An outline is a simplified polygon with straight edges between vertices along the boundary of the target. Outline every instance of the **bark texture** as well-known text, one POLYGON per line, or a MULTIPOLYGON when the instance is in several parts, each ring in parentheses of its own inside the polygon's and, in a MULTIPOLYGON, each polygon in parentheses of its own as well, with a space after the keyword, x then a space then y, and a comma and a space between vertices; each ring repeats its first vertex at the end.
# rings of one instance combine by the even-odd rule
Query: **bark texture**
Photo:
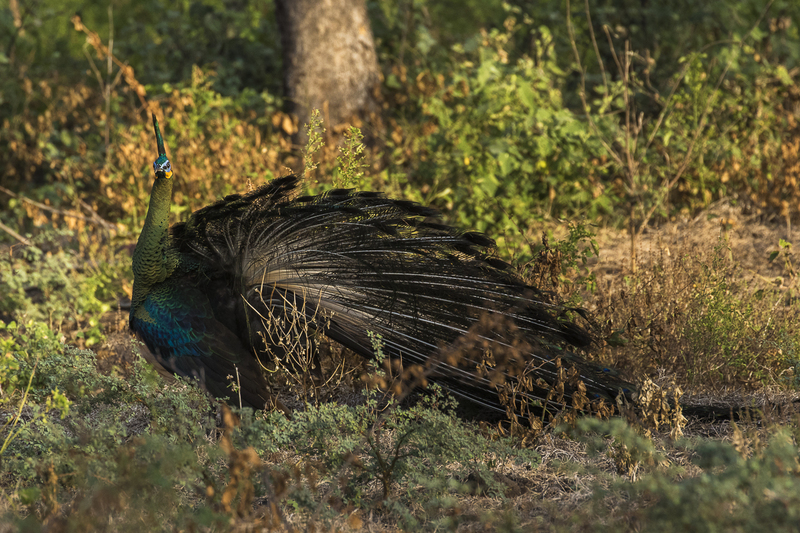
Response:
POLYGON ((290 103, 289 111, 298 116, 300 129, 308 120, 311 110, 320 109, 327 128, 336 131, 346 123, 357 124, 379 109, 377 97, 380 77, 372 34, 364 0, 276 0, 277 18, 281 34, 285 93, 290 103))

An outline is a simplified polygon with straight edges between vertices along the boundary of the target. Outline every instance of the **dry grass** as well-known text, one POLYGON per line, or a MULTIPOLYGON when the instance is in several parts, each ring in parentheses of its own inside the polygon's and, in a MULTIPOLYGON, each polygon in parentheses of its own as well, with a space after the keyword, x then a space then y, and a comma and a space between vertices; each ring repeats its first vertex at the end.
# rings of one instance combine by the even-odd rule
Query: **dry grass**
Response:
POLYGON ((639 265, 635 276, 629 271, 628 242, 624 236, 605 231, 600 237, 601 257, 592 268, 597 277, 598 291, 587 302, 605 338, 619 332, 627 343, 622 347, 602 349, 600 357, 639 376, 647 375, 662 385, 673 382, 695 393, 707 387, 716 390, 733 386, 752 391, 762 387, 791 384, 794 378, 795 354, 791 353, 800 336, 798 309, 793 303, 797 288, 797 279, 790 265, 780 257, 770 263, 770 253, 778 250, 779 239, 791 240, 791 234, 786 226, 765 221, 727 203, 722 203, 694 218, 678 220, 646 234, 640 242, 639 265))

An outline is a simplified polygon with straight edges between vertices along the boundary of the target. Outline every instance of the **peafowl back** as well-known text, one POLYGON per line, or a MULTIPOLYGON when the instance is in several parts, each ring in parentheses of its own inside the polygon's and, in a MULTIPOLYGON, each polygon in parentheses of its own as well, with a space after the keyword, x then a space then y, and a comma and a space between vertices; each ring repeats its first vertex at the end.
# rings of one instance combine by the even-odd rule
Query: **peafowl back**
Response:
POLYGON ((571 404, 574 396, 609 402, 620 392, 628 394, 634 389, 605 370, 564 349, 565 345, 588 346, 592 336, 573 323, 559 318, 564 309, 550 303, 542 292, 518 279, 509 265, 491 256, 494 241, 479 233, 459 231, 441 222, 436 211, 409 201, 389 199, 378 193, 339 189, 315 196, 298 196, 299 177, 282 177, 246 194, 229 196, 191 214, 185 222, 167 227, 173 176, 158 125, 153 117, 159 157, 154 164, 155 178, 147 217, 133 257, 134 286, 129 326, 146 345, 146 357, 168 372, 195 378, 214 396, 240 401, 230 384, 239 383, 242 404, 261 409, 270 400, 263 365, 274 360, 311 359, 318 358, 316 336, 323 335, 362 356, 374 358, 376 337, 382 353, 407 369, 418 369, 415 383, 438 382, 464 401, 501 414, 534 402, 559 407, 571 404))

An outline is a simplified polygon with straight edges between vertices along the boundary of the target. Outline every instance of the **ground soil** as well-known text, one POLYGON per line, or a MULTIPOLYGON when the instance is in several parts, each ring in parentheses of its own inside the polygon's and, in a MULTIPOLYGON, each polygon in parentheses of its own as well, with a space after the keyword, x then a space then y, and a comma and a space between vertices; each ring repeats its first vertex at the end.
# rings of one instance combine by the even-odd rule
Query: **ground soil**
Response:
MULTIPOLYGON (((675 260, 683 254, 707 254, 722 240, 730 249, 732 257, 748 274, 770 281, 783 274, 782 262, 769 262, 770 253, 779 249, 778 243, 781 238, 792 243, 792 227, 783 220, 753 214, 724 200, 695 216, 680 216, 655 228, 647 228, 636 241, 637 269, 645 269, 661 260, 675 260)), ((601 289, 613 291, 623 276, 632 273, 631 250, 631 240, 628 232, 611 229, 601 229, 596 233, 601 255, 592 268, 596 275, 601 289)))

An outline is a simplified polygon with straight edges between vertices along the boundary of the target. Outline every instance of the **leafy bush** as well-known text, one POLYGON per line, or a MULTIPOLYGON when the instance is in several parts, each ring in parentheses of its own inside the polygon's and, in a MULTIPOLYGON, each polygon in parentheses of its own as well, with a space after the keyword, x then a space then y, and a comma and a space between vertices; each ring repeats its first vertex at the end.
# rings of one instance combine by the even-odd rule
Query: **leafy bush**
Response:
POLYGON ((25 414, 0 436, 12 435, 0 456, 0 477, 6 498, 4 521, 28 527, 38 523, 61 524, 66 528, 97 527, 114 522, 117 531, 140 527, 142 523, 189 527, 263 519, 265 511, 258 498, 265 494, 275 494, 273 511, 279 519, 284 508, 302 513, 310 522, 335 520, 348 505, 366 509, 382 501, 383 512, 409 530, 457 524, 457 494, 467 495, 475 489, 466 482, 472 473, 482 474, 489 490, 502 497, 504 486, 492 480, 492 471, 509 462, 531 466, 539 459, 535 453, 514 449, 509 439, 488 440, 467 424, 430 406, 435 402, 450 405, 441 395, 408 410, 379 411, 373 403, 358 407, 324 405, 295 413, 291 420, 278 413, 258 413, 244 408, 237 419, 224 409, 219 432, 208 400, 200 390, 182 383, 165 388, 160 378, 140 361, 127 379, 98 374, 93 353, 64 347, 49 330, 16 331, 13 344, 5 342, 6 358, 18 364, 1 366, 0 380, 4 406, 25 402, 25 414), (60 418, 44 400, 48 393, 63 405, 60 418), (33 385, 24 399, 20 385, 33 375, 33 385))
POLYGON ((563 73, 555 63, 550 36, 546 28, 534 29, 529 19, 520 24, 510 17, 504 30, 493 30, 453 48, 452 62, 444 73, 426 67, 413 75, 401 71, 388 78, 387 85, 398 90, 393 96, 400 112, 395 130, 387 144, 396 162, 414 181, 401 187, 405 195, 453 210, 459 224, 500 235, 515 234, 518 222, 549 213, 571 216, 582 212, 593 218, 610 211, 614 201, 600 182, 605 168, 597 159, 602 150, 600 144, 590 136, 585 122, 564 107, 561 95, 563 73), (516 33, 527 34, 533 39, 537 55, 516 57, 510 46, 516 33))
POLYGON ((641 514, 649 531, 735 531, 752 532, 763 531, 764 524, 768 524, 771 531, 793 531, 800 517, 800 474, 796 462, 798 451, 797 443, 787 431, 783 430, 772 436, 768 445, 751 456, 744 456, 729 442, 706 442, 697 446, 695 464, 703 470, 702 474, 677 482, 666 476, 657 476, 643 481, 638 488, 639 492, 658 499, 658 503, 641 514))
POLYGON ((791 425, 772 427, 767 439, 734 425, 730 443, 703 439, 667 444, 659 451, 632 427, 619 420, 584 419, 570 432, 573 437, 588 444, 590 453, 608 456, 616 461, 621 449, 637 464, 636 474, 623 479, 601 473, 590 504, 573 515, 569 521, 570 526, 595 531, 645 530, 662 532, 729 531, 758 532, 767 527, 772 531, 794 531, 798 517, 798 486, 800 474, 795 460, 799 451, 796 439, 796 428, 791 425), (679 457, 690 454, 691 464, 680 465, 679 457))
POLYGON ((25 323, 32 321, 42 321, 50 328, 69 335, 75 341, 86 346, 92 346, 104 338, 100 326, 101 316, 110 311, 118 293, 122 291, 122 280, 129 264, 113 256, 107 246, 93 255, 95 259, 106 259, 101 262, 92 263, 76 251, 63 246, 74 243, 71 232, 40 233, 34 241, 37 245, 21 248, 18 252, 0 257, 0 291, 5 295, 0 304, 0 317, 25 323))

